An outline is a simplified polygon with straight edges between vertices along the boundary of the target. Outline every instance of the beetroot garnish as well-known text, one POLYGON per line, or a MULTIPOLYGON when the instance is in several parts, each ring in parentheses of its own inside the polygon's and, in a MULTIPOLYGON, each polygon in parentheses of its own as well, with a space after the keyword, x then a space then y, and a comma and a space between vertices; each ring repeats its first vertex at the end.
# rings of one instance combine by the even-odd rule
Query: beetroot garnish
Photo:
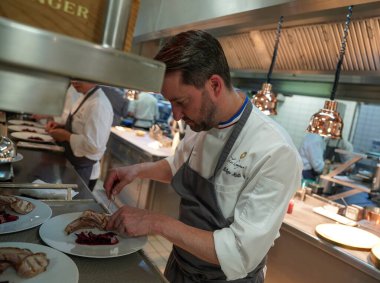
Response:
POLYGON ((30 136, 29 139, 41 141, 43 141, 43 139, 39 137, 34 136, 30 136))
POLYGON ((32 132, 36 133, 36 131, 28 128, 24 128, 26 129, 22 129, 22 131, 27 132, 32 132))
POLYGON ((95 234, 90 231, 89 232, 85 231, 87 232, 75 233, 76 237, 77 235, 76 243, 86 245, 114 245, 118 243, 119 241, 115 233, 111 232, 109 232, 101 234, 95 234))
POLYGON ((0 224, 6 223, 8 222, 12 222, 18 220, 19 217, 18 216, 9 214, 3 211, 1 212, 0 213, 0 224))

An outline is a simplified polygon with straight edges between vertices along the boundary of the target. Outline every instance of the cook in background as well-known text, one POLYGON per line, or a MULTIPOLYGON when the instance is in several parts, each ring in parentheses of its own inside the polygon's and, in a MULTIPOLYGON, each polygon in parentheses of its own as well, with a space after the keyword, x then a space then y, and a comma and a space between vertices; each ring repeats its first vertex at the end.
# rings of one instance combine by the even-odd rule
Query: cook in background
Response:
POLYGON ((341 149, 351 153, 353 152, 353 145, 349 142, 346 140, 342 138, 340 139, 336 139, 326 138, 326 145, 324 153, 324 160, 328 159, 332 163, 343 163, 347 162, 350 158, 351 156, 350 154, 346 154, 335 152, 335 149, 341 149))
POLYGON ((70 112, 72 106, 75 102, 80 96, 80 93, 77 92, 71 83, 67 91, 63 110, 62 114, 59 116, 44 115, 38 114, 33 114, 31 118, 32 118, 38 121, 44 120, 46 119, 47 121, 52 120, 59 124, 65 124, 68 116, 70 112))
POLYGON ((147 210, 124 206, 111 216, 107 229, 133 236, 158 234, 175 244, 164 272, 170 282, 221 282, 242 278, 238 282, 263 282, 266 255, 276 238, 289 202, 295 191, 300 186, 302 165, 299 155, 288 134, 274 121, 252 105, 247 97, 234 91, 231 84, 230 71, 222 47, 214 37, 204 31, 190 31, 173 36, 154 58, 165 63, 167 67, 161 94, 171 102, 174 120, 183 119, 192 131, 188 131, 178 146, 174 156, 155 162, 143 163, 111 170, 106 178, 105 187, 108 197, 119 192, 136 178, 149 179, 170 183, 181 197, 179 220, 147 210))
POLYGON ((130 107, 129 112, 134 116, 134 122, 133 126, 137 128, 141 128, 147 130, 152 126, 159 117, 159 113, 158 104, 157 100, 152 93, 143 92, 139 92, 138 97, 130 107))
POLYGON ((53 121, 48 122, 46 126, 47 131, 56 141, 61 142, 65 149, 65 156, 72 164, 83 180, 89 187, 92 190, 100 174, 100 166, 99 161, 103 156, 110 133, 113 117, 112 106, 103 91, 95 84, 89 82, 77 81, 72 81, 73 87, 82 95, 74 104, 71 109, 65 124, 60 124, 53 121))
POLYGON ((318 176, 322 173, 325 165, 324 158, 323 153, 324 155, 325 144, 322 136, 317 134, 307 133, 304 138, 299 149, 299 152, 302 160, 303 166, 302 177, 305 179, 309 179, 316 180, 318 176))
POLYGON ((129 99, 124 99, 124 91, 118 88, 114 87, 104 86, 100 86, 104 93, 106 95, 110 102, 113 109, 114 116, 112 126, 116 126, 120 125, 123 118, 128 116, 129 99))

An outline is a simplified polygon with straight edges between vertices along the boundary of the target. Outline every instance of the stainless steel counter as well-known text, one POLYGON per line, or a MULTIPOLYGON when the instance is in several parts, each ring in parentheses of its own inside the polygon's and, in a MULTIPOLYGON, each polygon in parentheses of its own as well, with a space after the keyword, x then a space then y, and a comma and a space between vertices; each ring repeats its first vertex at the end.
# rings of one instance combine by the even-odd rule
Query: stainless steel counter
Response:
POLYGON ((18 148, 18 153, 23 154, 23 159, 20 161, 12 163, 14 174, 13 183, 30 183, 38 179, 50 183, 77 184, 79 193, 74 199, 93 199, 91 192, 84 183, 71 164, 65 157, 63 153, 59 152, 54 152, 43 150, 35 150, 18 148))
MULTIPOLYGON (((312 211, 312 207, 324 205, 323 203, 308 197, 305 202, 295 200, 294 208, 292 214, 286 214, 283 224, 280 231, 281 235, 276 241, 269 253, 268 268, 266 283, 299 283, 307 282, 310 283, 337 283, 341 282, 374 283, 380 281, 380 270, 375 267, 369 258, 369 252, 359 251, 343 248, 329 243, 317 237, 315 233, 315 228, 318 224, 327 223, 334 223, 334 221, 319 215, 312 211)), ((367 230, 370 232, 380 236, 380 231, 367 230)))

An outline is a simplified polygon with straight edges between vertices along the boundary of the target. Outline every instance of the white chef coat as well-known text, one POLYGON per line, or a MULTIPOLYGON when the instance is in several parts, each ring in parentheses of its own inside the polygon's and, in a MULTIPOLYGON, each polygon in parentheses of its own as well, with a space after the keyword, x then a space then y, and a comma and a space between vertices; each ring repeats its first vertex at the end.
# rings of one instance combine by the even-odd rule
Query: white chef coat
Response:
POLYGON ((149 128, 152 126, 153 121, 159 119, 159 113, 158 102, 156 98, 150 93, 144 92, 139 92, 138 99, 134 101, 134 102, 131 106, 130 112, 133 113, 134 117, 136 120, 135 125, 136 127, 149 128))
POLYGON ((65 99, 64 107, 61 116, 54 116, 54 121, 60 124, 65 124, 68 116, 70 112, 72 107, 77 99, 80 97, 81 97, 81 93, 77 92, 73 86, 71 84, 67 91, 65 99))
MULTIPOLYGON (((261 113, 257 108, 253 107, 252 113, 236 141, 225 163, 217 174, 215 181, 216 195, 218 203, 225 218, 232 218, 233 222, 229 227, 214 231, 214 238, 216 253, 222 269, 228 280, 243 278, 260 263, 279 234, 280 227, 289 202, 295 191, 300 186, 302 163, 296 148, 288 135, 275 121, 261 113)), ((196 133, 188 129, 184 138, 177 148, 175 155, 167 158, 172 171, 173 176, 186 160, 191 150, 195 146, 189 161, 189 166, 203 177, 208 178, 212 175, 221 151, 240 115, 229 123, 207 131, 196 133)))
POLYGON ((305 136, 303 141, 299 149, 299 151, 303 164, 303 169, 308 170, 312 169, 318 173, 322 173, 324 166, 324 160, 323 155, 325 148, 325 144, 323 139, 324 138, 317 134, 307 133, 305 136))
MULTIPOLYGON (((106 149, 106 145, 109 137, 113 120, 113 112, 111 104, 102 90, 99 89, 87 99, 78 111, 73 117, 72 126, 73 133, 70 138, 70 145, 74 155, 80 157, 84 156, 92 160, 97 160, 93 167, 90 180, 97 179, 100 174, 100 165, 99 161, 103 155, 106 149)), ((74 113, 80 103, 85 97, 85 95, 81 95, 74 104, 70 113, 74 113)))

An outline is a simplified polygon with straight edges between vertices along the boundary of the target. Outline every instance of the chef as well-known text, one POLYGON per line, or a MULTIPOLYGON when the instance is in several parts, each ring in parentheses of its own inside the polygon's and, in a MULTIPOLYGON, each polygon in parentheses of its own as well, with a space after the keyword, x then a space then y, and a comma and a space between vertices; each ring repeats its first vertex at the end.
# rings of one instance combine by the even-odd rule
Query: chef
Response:
POLYGON ((61 142, 65 148, 65 156, 72 164, 85 183, 92 189, 95 185, 96 181, 100 174, 100 166, 99 162, 105 151, 110 132, 113 119, 113 113, 112 106, 102 90, 96 84, 82 81, 72 81, 73 87, 83 96, 76 100, 72 107, 65 124, 64 125, 53 121, 48 122, 46 128, 49 133, 56 141, 61 142))
POLYGON ((144 92, 140 92, 138 95, 138 99, 134 101, 131 105, 131 109, 129 111, 134 117, 134 127, 143 129, 148 130, 155 122, 159 117, 159 113, 158 102, 156 98, 154 97, 152 93, 144 92))
POLYGON ((170 183, 181 198, 179 219, 141 209, 124 206, 111 216, 107 229, 133 236, 158 234, 173 242, 173 249, 166 267, 165 275, 170 282, 257 282, 263 282, 266 255, 277 236, 289 201, 300 184, 302 164, 296 149, 287 133, 275 122, 264 115, 250 103, 248 97, 237 93, 232 88, 229 68, 221 46, 215 38, 203 31, 189 31, 173 36, 154 58, 165 63, 167 67, 161 94, 171 102, 174 120, 182 119, 189 127, 174 156, 155 162, 144 163, 111 170, 106 178, 105 189, 109 197, 120 192, 125 186, 137 178, 145 178, 170 183))
POLYGON ((317 134, 307 133, 304 138, 299 149, 299 152, 302 159, 303 165, 302 177, 305 179, 310 179, 314 180, 321 174, 323 170, 325 165, 324 158, 325 143, 323 137, 317 134))

